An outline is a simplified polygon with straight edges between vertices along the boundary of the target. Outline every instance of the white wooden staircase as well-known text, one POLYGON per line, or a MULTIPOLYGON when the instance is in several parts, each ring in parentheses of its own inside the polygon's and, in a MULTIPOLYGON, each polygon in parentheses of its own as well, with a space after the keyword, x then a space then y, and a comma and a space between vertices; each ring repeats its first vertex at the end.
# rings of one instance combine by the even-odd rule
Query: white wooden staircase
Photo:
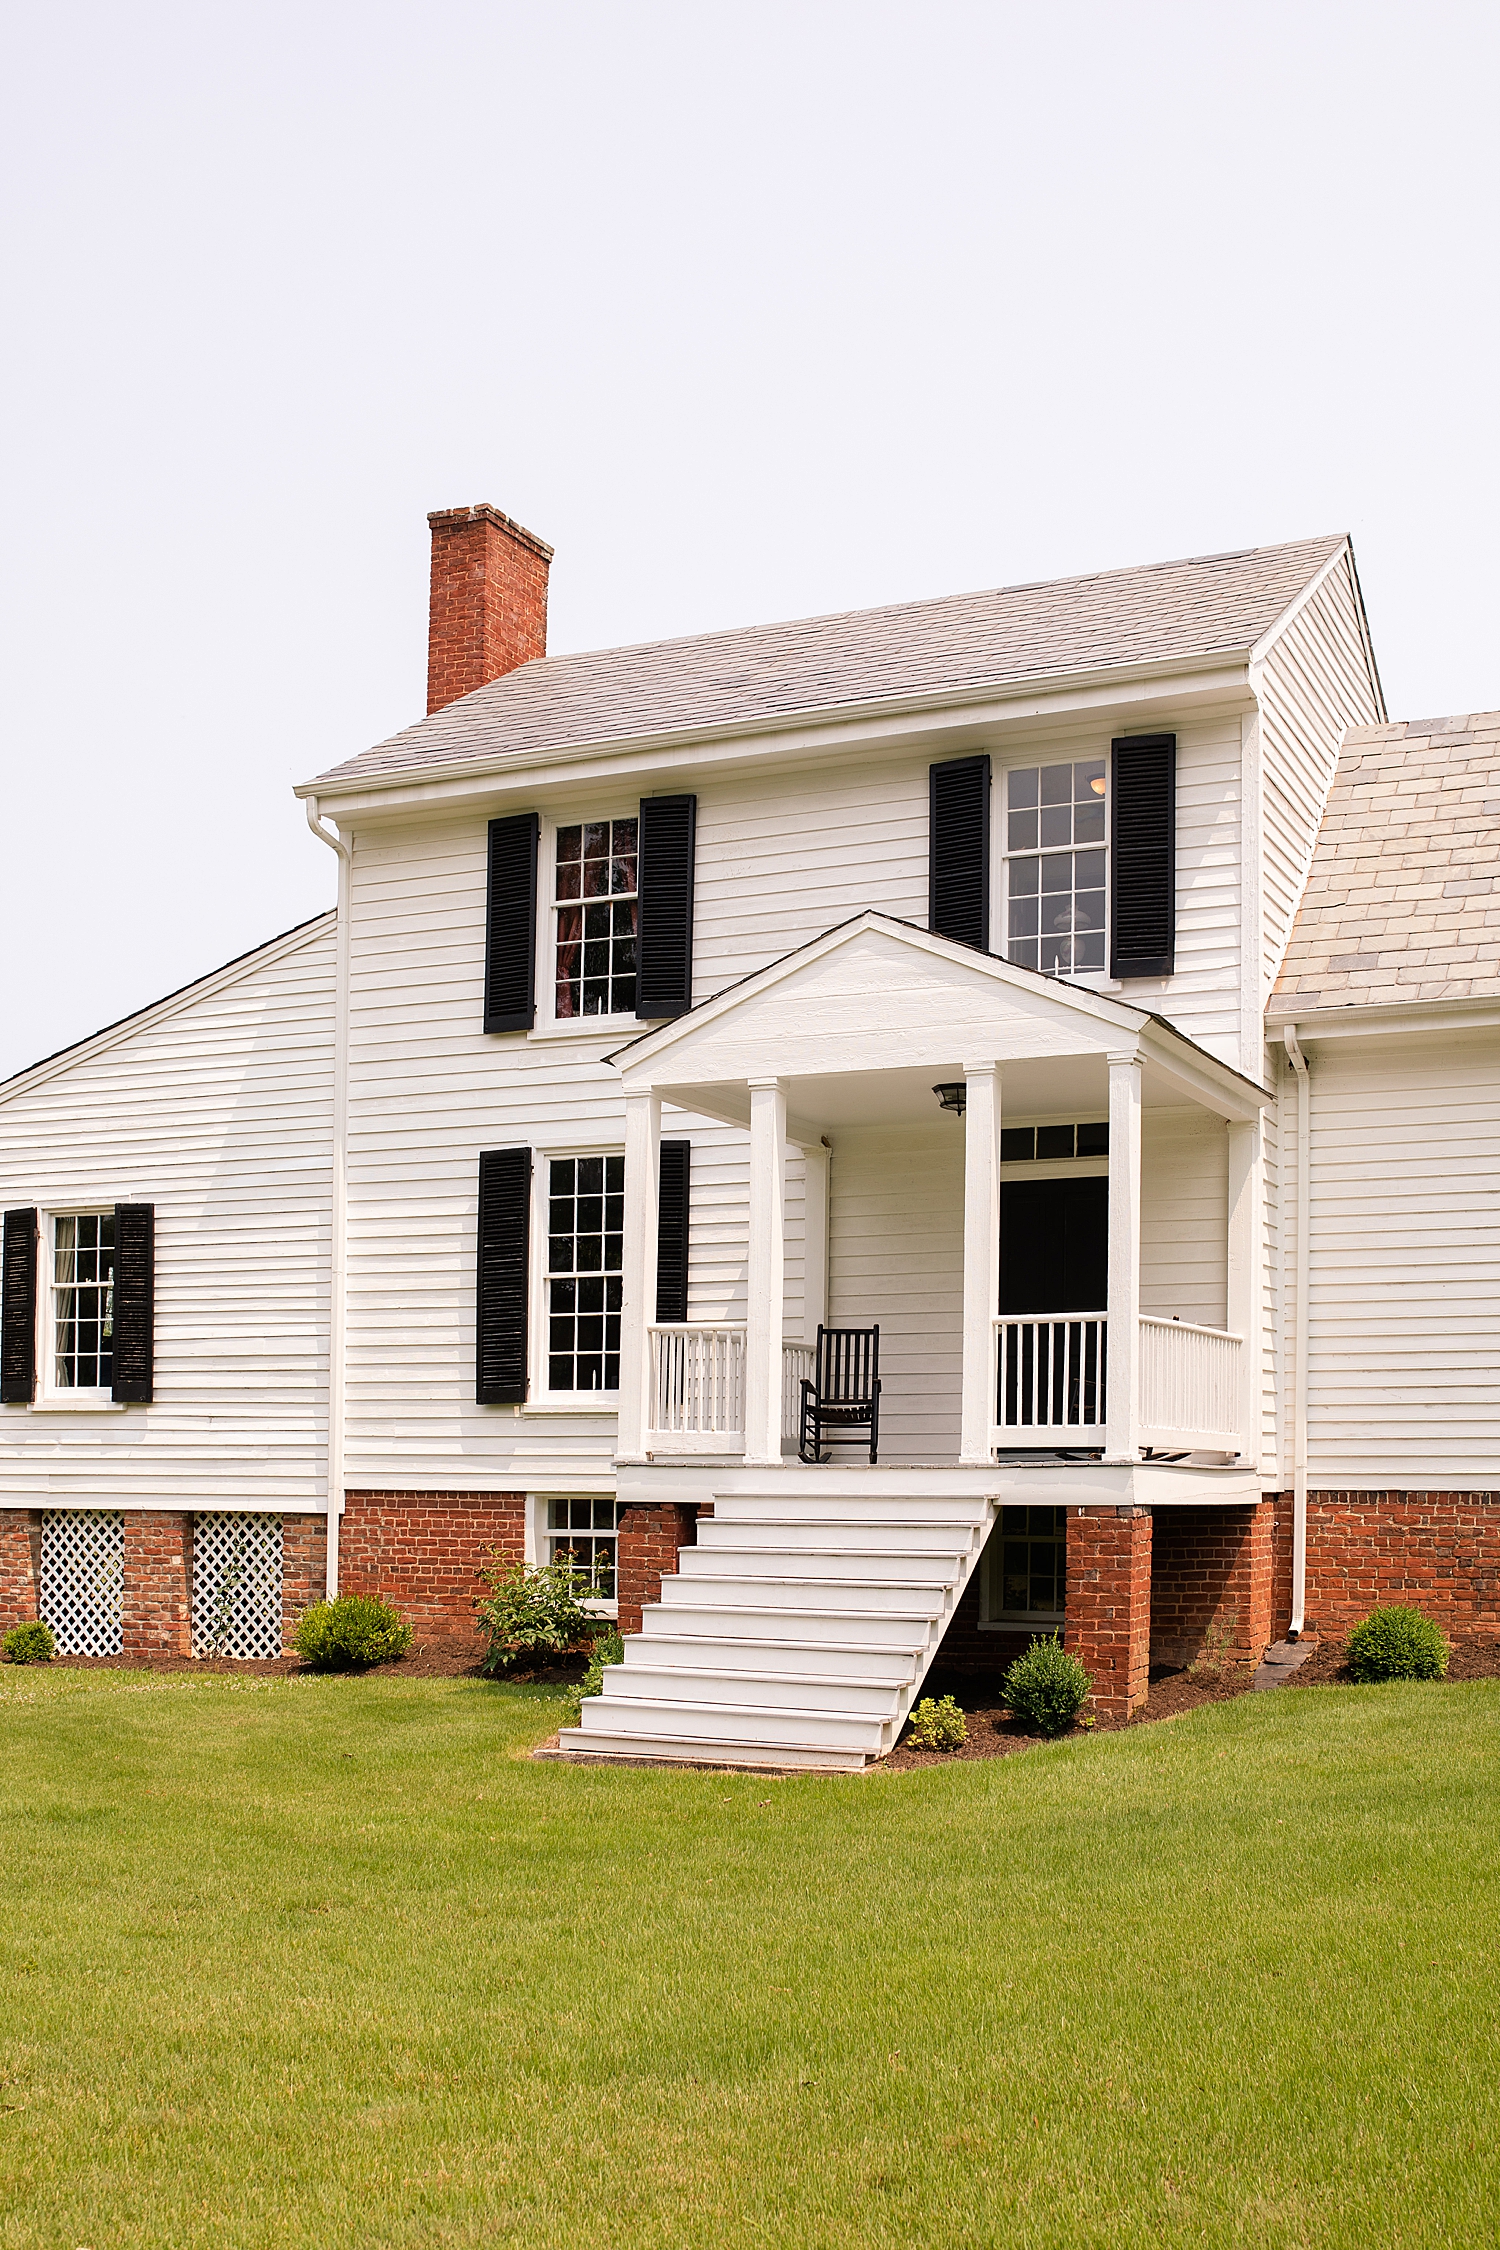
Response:
POLYGON ((584 1701, 580 1726, 561 1730, 558 1749, 568 1757, 856 1771, 892 1748, 994 1523, 994 1497, 790 1494, 771 1490, 717 1495, 714 1516, 699 1521, 697 1546, 681 1549, 677 1574, 663 1578, 660 1601, 646 1607, 642 1633, 626 1638, 624 1663, 606 1668, 603 1693, 584 1701))

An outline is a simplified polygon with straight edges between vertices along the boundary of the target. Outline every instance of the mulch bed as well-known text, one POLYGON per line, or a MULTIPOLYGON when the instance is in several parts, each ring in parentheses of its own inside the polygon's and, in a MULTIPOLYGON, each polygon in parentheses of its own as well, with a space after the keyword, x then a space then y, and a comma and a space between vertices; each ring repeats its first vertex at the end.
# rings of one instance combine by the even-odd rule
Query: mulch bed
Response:
MULTIPOLYGON (((904 1740, 878 1764, 886 1770, 903 1771, 974 1759, 1000 1757, 1039 1746, 1045 1738, 1033 1734, 1003 1706, 994 1682, 934 1673, 923 1686, 923 1697, 951 1694, 966 1715, 969 1739, 954 1752, 915 1750, 904 1740)), ((1099 1721, 1092 1730, 1074 1725, 1062 1739, 1076 1738, 1088 1732, 1109 1732, 1175 1717, 1206 1704, 1229 1700, 1249 1690, 1254 1673, 1248 1666, 1230 1666, 1220 1674, 1195 1675, 1184 1669, 1154 1668, 1150 1675, 1147 1701, 1127 1722, 1099 1721)))
MULTIPOLYGON (((1450 1656, 1446 1679, 1454 1681, 1500 1677, 1500 1636, 1493 1634, 1450 1635, 1450 1656)), ((1322 1641, 1314 1654, 1291 1675, 1285 1684, 1290 1687, 1353 1685, 1346 1665, 1347 1641, 1342 1637, 1322 1641)))

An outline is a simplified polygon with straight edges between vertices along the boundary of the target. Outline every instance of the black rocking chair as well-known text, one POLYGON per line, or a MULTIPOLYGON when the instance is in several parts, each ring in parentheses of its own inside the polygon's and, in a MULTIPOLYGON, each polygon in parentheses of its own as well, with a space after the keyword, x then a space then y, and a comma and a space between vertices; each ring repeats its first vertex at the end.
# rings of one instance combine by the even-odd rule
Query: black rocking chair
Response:
POLYGON ((800 1458, 805 1464, 829 1460, 824 1444, 863 1443, 860 1433, 867 1431, 870 1465, 877 1463, 880 1389, 879 1370, 879 1328, 826 1328, 820 1324, 817 1329, 814 1379, 802 1380, 800 1458))

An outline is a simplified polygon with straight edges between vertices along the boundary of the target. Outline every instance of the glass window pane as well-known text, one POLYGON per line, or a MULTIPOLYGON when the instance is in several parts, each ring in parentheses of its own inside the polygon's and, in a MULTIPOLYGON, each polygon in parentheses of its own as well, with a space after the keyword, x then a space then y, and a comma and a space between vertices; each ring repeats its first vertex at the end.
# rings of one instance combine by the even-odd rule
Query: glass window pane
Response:
POLYGON ((1091 797, 1102 802, 1105 794, 1105 763, 1103 759, 1079 761, 1074 766, 1075 786, 1074 790, 1075 798, 1082 803, 1091 797))
POLYGON ((1105 880, 1105 853, 1101 850, 1079 851, 1074 855, 1075 881, 1079 890, 1102 888, 1105 880))
POLYGON ((1071 893, 1072 883, 1073 854, 1068 853, 1044 856, 1041 861, 1041 889, 1044 894, 1071 893))
POLYGON ((1074 1153, 1074 1127, 1070 1124, 1038 1127, 1036 1135, 1036 1153, 1038 1160, 1071 1159, 1074 1153))
POLYGON ((1033 857, 1013 861, 1009 868, 1009 893, 1012 898, 1027 895, 1034 895, 1039 891, 1040 877, 1040 861, 1033 857))
POLYGON ((1072 808, 1070 804, 1043 806, 1040 817, 1040 843, 1043 849, 1069 846, 1073 841, 1072 808))
POLYGON ((1056 764, 1042 767, 1040 771, 1040 800, 1043 806, 1071 803, 1073 794, 1073 773, 1071 764, 1056 764))
POLYGON ((1073 810, 1074 824, 1074 842, 1082 844, 1103 841, 1105 836, 1105 808, 1101 800, 1091 800, 1085 803, 1076 804, 1073 810))
POLYGON ((1077 1154, 1081 1157, 1108 1154, 1108 1121, 1080 1123, 1077 1128, 1077 1154))
POLYGON ((1035 937, 1039 930, 1039 901, 1034 898, 1011 899, 1009 907, 1009 934, 1013 937, 1035 937))
MULTIPOLYGON (((1001 1162, 1030 1161, 1035 1155, 1035 1133, 1033 1128, 1001 1128, 1001 1162)), ((1010 1515, 1013 1511, 1005 1510, 1006 1516, 1010 1515)))
POLYGON ((1038 804, 1039 768, 1013 769, 1008 778, 1008 803, 1011 808, 1033 807, 1038 804))
POLYGON ((1011 811, 1008 817, 1008 848, 1013 851, 1035 850, 1038 842, 1038 816, 1035 810, 1011 811))

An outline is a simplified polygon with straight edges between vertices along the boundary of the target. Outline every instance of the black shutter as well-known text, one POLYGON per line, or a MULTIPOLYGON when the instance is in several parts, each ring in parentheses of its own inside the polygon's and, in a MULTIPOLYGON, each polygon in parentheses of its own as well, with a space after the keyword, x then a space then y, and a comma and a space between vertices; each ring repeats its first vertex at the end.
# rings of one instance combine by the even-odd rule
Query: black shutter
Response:
POLYGON ((660 1145, 656 1316, 657 1323, 682 1323, 687 1321, 691 1142, 684 1140, 663 1141, 660 1145))
POLYGON ((118 1403, 150 1403, 153 1397, 154 1347, 154 1206, 150 1204, 116 1204, 113 1294, 112 1397, 118 1403))
POLYGON ((5 1211, 3 1221, 3 1274, 0 1278, 0 1404, 31 1403, 35 1389, 35 1347, 37 1212, 33 1207, 5 1211))
POLYGON ((696 798, 693 794, 647 798, 639 802, 638 863, 638 977, 636 1015, 646 1019, 680 1016, 692 1007, 692 972, 696 798))
POLYGON ((1112 744, 1111 799, 1111 975, 1121 979, 1171 974, 1175 962, 1175 735, 1161 734, 1116 739, 1112 744))
POLYGON ((533 811, 489 822, 484 1003, 483 1029, 487 1034, 531 1028, 535 1018, 535 969, 537 938, 538 815, 533 811))
POLYGON ((988 951, 990 930, 990 760, 987 754, 931 765, 930 772, 929 845, 929 928, 937 934, 988 951))
POLYGON ((524 1403, 527 1396, 529 1273, 528 1259, 532 1164, 529 1147, 482 1152, 479 1161, 476 1359, 476 1396, 478 1403, 524 1403))

